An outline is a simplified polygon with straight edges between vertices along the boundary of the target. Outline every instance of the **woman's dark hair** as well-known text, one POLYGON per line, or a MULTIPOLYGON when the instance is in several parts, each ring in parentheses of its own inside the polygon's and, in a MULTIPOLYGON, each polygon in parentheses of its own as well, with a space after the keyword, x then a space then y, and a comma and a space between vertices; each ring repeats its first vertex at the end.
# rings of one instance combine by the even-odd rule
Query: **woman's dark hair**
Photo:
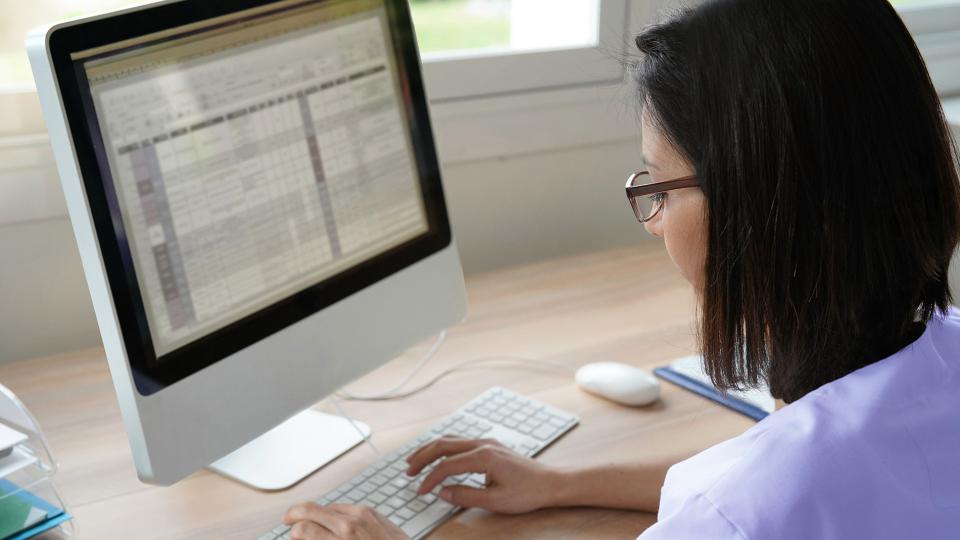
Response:
POLYGON ((896 352, 915 338, 932 315, 946 310, 951 297, 947 280, 949 262, 960 237, 960 202, 955 151, 936 93, 916 45, 894 9, 884 0, 709 0, 643 32, 635 40, 642 55, 635 67, 642 103, 655 126, 694 167, 707 200, 708 242, 700 312, 699 338, 708 373, 719 388, 739 388, 767 382, 774 396, 791 402, 822 385, 896 352))

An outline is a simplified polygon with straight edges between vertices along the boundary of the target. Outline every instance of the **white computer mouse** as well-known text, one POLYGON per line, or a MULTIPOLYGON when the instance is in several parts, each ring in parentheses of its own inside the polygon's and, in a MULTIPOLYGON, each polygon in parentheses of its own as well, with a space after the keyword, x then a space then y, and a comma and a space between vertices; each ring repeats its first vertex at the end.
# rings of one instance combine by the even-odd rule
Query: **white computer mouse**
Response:
POLYGON ((622 404, 632 406, 638 406, 650 404, 658 399, 660 387, 659 382, 649 373, 639 368, 625 364, 613 362, 598 362, 584 365, 578 369, 575 375, 575 382, 586 391, 622 404))

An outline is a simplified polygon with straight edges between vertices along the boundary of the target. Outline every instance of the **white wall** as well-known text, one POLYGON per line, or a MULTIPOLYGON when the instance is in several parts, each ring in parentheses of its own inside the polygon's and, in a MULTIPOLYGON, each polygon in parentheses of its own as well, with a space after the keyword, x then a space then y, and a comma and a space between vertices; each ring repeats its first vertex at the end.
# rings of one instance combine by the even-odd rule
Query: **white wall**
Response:
MULTIPOLYGON (((944 99, 943 104, 944 113, 952 129, 955 142, 960 145, 960 96, 951 98, 944 99)), ((952 264, 949 277, 951 289, 954 295, 955 304, 960 306, 960 249, 958 249, 952 264)))
POLYGON ((0 225, 0 251, 3 255, 0 275, 0 362, 56 353, 99 344, 99 335, 70 224, 66 217, 0 225))
POLYGON ((485 270, 512 264, 638 242, 647 235, 630 211, 622 190, 623 179, 640 163, 637 142, 627 141, 582 148, 577 148, 445 167, 444 174, 450 213, 466 271, 485 270))

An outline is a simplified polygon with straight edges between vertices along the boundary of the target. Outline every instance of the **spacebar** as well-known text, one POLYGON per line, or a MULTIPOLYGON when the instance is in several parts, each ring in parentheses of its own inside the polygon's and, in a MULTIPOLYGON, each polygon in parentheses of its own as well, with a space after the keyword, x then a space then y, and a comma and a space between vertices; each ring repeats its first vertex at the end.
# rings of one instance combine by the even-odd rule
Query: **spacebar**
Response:
POLYGON ((441 500, 437 500, 400 527, 402 530, 413 538, 417 538, 419 534, 423 533, 435 523, 451 513, 455 508, 454 506, 441 500))

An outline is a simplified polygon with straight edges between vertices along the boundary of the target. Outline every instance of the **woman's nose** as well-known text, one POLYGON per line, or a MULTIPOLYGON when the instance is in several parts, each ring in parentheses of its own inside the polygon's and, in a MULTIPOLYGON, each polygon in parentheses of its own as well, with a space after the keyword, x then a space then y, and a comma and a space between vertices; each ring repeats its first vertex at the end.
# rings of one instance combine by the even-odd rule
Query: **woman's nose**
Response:
POLYGON ((661 211, 651 219, 643 224, 648 233, 654 236, 658 237, 662 237, 662 211, 661 211))

